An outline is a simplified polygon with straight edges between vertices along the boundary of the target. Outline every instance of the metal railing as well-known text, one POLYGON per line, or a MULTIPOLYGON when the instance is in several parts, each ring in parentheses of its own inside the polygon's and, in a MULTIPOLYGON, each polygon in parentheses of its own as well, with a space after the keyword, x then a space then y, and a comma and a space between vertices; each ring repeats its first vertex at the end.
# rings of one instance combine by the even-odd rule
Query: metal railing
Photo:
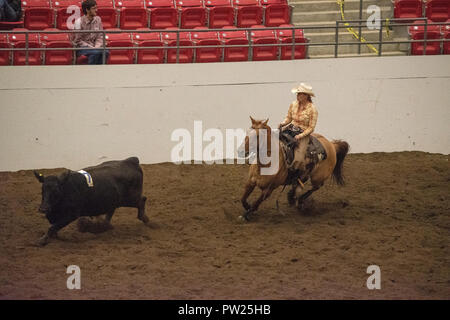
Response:
MULTIPOLYGON (((343 21, 337 20, 335 26, 300 26, 282 27, 215 29, 185 29, 169 30, 165 29, 159 30, 103 30, 99 31, 81 30, 66 30, 46 31, 42 30, 30 31, 0 31, 0 35, 5 34, 14 35, 21 34, 25 34, 25 48, 16 48, 12 47, 4 48, 0 48, 0 53, 3 51, 25 51, 25 65, 29 65, 29 51, 40 51, 45 53, 47 51, 61 51, 70 50, 74 52, 73 64, 76 60, 76 52, 82 50, 95 50, 102 49, 102 62, 106 65, 106 51, 117 50, 140 50, 153 49, 164 50, 167 55, 167 50, 176 49, 176 63, 179 63, 181 49, 194 49, 194 62, 196 49, 209 48, 222 48, 222 62, 223 60, 223 49, 237 47, 239 48, 248 47, 248 60, 252 61, 253 48, 258 47, 279 47, 278 58, 280 60, 280 52, 282 47, 292 47, 291 56, 291 60, 295 59, 295 51, 298 46, 306 46, 306 56, 309 47, 316 46, 334 46, 334 56, 338 58, 338 51, 340 46, 354 45, 361 46, 360 41, 344 42, 339 42, 339 30, 344 28, 355 27, 362 28, 366 20, 355 20, 343 21), (29 47, 30 42, 29 38, 31 34, 60 34, 63 33, 73 34, 78 33, 102 33, 103 43, 102 48, 81 48, 77 47, 49 48, 44 47, 34 48, 29 47), (111 47, 106 45, 107 34, 115 34, 118 33, 133 33, 137 34, 152 33, 168 34, 169 33, 176 33, 176 46, 137 46, 135 42, 133 46, 121 47, 111 47), (237 31, 245 31, 247 35, 248 44, 229 45, 222 42, 220 45, 204 45, 180 46, 180 33, 190 32, 190 33, 213 32, 235 32, 237 31), (253 39, 252 31, 258 31, 261 30, 273 30, 275 33, 280 31, 287 30, 291 31, 292 42, 288 43, 259 44, 252 41, 253 39), (320 30, 323 29, 335 29, 335 42, 311 42, 305 36, 306 42, 302 43, 295 42, 297 37, 304 32, 311 30, 320 30)), ((392 25, 394 22, 396 26, 424 26, 424 39, 417 40, 395 41, 383 41, 382 33, 387 21, 380 20, 379 37, 378 41, 366 41, 365 44, 371 44, 378 45, 378 56, 382 56, 382 46, 388 44, 396 44, 420 42, 424 43, 423 53, 426 54, 426 46, 429 41, 427 38, 427 29, 429 25, 436 25, 445 26, 450 25, 450 22, 436 23, 428 23, 426 18, 415 19, 415 20, 424 22, 419 24, 411 22, 411 19, 395 19, 389 20, 392 25)), ((442 43, 450 41, 444 38, 437 40, 432 38, 432 42, 438 41, 442 43)))
MULTIPOLYGON (((410 18, 394 19, 388 21, 381 19, 375 21, 379 23, 379 32, 378 41, 364 41, 364 44, 369 44, 378 45, 378 56, 382 56, 382 46, 388 44, 411 44, 416 42, 420 43, 424 43, 423 51, 423 55, 425 55, 428 42, 438 42, 442 43, 450 41, 450 39, 444 39, 442 33, 440 39, 427 39, 429 26, 450 26, 450 22, 441 22, 431 23, 425 18, 416 18, 412 23, 410 18), (390 27, 393 23, 397 27, 424 26, 424 38, 416 40, 405 40, 383 41, 383 29, 389 24, 390 27)), ((355 43, 339 43, 338 33, 340 28, 353 28, 358 27, 360 31, 367 20, 348 20, 346 21, 336 21, 335 59, 338 57, 338 49, 339 45, 351 45, 355 43), (344 27, 340 25, 345 24, 344 27)), ((363 44, 359 41, 357 41, 359 45, 363 44)), ((358 54, 360 54, 360 50, 358 50, 358 54)), ((361 36, 361 30, 359 34, 361 36)))

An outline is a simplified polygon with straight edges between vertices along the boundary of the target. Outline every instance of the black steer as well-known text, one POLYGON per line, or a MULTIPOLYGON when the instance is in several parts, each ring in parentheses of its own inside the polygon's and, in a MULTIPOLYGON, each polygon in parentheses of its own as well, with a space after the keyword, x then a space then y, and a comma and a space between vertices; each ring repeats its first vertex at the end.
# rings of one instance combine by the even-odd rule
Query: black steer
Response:
POLYGON ((47 232, 39 241, 40 246, 47 244, 50 238, 56 236, 58 231, 82 216, 95 216, 106 214, 106 222, 110 222, 116 208, 123 207, 133 207, 138 209, 138 219, 147 224, 149 220, 145 213, 145 207, 146 197, 142 197, 143 181, 143 172, 139 164, 139 158, 133 157, 121 161, 108 161, 96 166, 83 169, 91 176, 93 185, 89 187, 86 177, 81 173, 69 170, 58 176, 51 175, 46 177, 34 171, 35 176, 42 184, 42 200, 39 211, 45 214, 51 225, 47 232))

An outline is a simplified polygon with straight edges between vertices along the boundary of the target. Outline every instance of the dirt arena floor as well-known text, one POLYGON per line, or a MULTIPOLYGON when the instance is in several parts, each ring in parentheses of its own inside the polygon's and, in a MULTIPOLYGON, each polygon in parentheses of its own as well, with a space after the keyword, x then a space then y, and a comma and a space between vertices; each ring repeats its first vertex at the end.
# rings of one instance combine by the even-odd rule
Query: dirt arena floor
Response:
MULTIPOLYGON (((290 299, 450 299, 450 175, 449 156, 416 152, 349 154, 343 167, 348 184, 342 188, 329 182, 314 195, 303 212, 287 205, 286 190, 280 195, 281 188, 268 199, 249 223, 240 223, 237 218, 243 211, 239 201, 248 169, 247 165, 180 165, 168 164, 144 165, 144 193, 148 198, 146 209, 151 222, 148 227, 136 218, 137 210, 125 208, 117 210, 112 220, 115 229, 99 234, 79 233, 75 222, 59 232, 59 239, 54 239, 45 247, 35 247, 36 240, 48 229, 48 221, 36 211, 40 203, 40 185, 31 171, 0 172, 0 299, 290 299), (81 290, 67 290, 67 265, 78 265, 81 270, 81 290), (378 265, 381 270, 381 290, 367 290, 368 265, 378 265), (278 210, 275 202, 279 198, 278 210)), ((41 171, 45 174, 62 172, 62 169, 41 171)))

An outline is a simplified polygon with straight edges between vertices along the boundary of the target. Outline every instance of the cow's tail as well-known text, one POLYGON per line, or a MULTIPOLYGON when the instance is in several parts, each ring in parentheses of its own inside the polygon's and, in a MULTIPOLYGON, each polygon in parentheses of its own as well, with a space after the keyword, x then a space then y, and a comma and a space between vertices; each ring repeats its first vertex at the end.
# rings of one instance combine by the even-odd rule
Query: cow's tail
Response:
POLYGON ((127 158, 125 161, 129 162, 136 165, 140 165, 138 164, 140 163, 138 157, 129 157, 131 158, 127 158))
POLYGON ((338 140, 333 140, 332 142, 335 148, 336 152, 336 163, 335 167, 333 171, 333 179, 337 184, 341 186, 345 184, 345 181, 342 170, 343 170, 343 163, 346 156, 349 150, 349 145, 346 141, 338 140))

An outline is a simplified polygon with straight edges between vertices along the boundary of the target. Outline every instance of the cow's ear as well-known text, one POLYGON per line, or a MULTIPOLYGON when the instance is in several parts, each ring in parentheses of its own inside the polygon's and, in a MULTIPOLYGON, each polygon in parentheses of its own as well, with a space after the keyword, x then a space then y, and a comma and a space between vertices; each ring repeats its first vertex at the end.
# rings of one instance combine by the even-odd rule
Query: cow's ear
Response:
POLYGON ((38 171, 33 171, 35 176, 40 183, 43 183, 44 181, 44 176, 40 173, 36 172, 38 171))
POLYGON ((67 170, 63 172, 58 178, 59 182, 63 184, 65 183, 70 175, 71 170, 67 170))

